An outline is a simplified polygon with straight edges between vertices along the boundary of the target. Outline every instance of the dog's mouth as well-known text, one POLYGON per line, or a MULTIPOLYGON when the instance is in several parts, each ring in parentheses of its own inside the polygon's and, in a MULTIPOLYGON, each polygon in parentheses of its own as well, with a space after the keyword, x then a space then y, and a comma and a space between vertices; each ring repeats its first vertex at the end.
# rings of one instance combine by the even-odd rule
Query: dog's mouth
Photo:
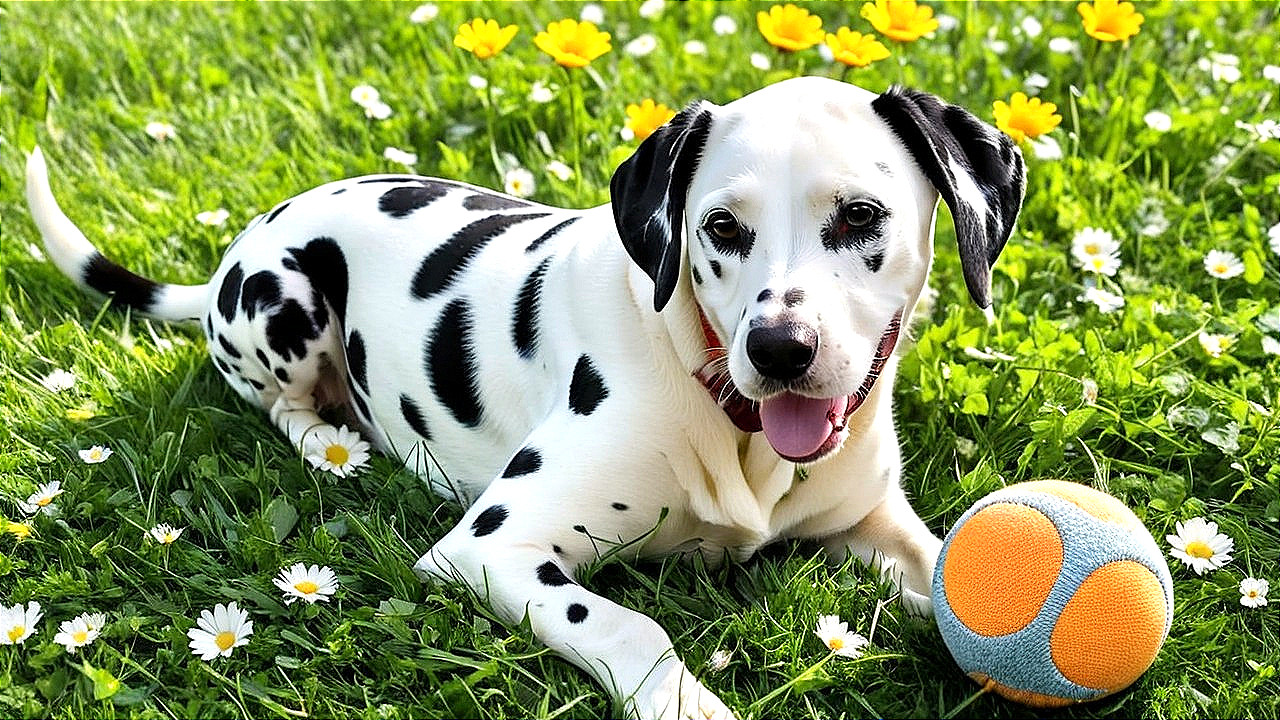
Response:
POLYGON ((872 390, 895 347, 900 333, 902 311, 898 310, 879 339, 875 354, 862 384, 853 394, 826 398, 814 398, 787 391, 776 394, 757 403, 748 399, 728 384, 727 378, 720 378, 719 387, 707 386, 719 398, 719 403, 737 427, 747 432, 763 431, 772 448, 783 458, 796 463, 810 463, 825 457, 841 445, 848 435, 848 418, 860 408, 872 390))

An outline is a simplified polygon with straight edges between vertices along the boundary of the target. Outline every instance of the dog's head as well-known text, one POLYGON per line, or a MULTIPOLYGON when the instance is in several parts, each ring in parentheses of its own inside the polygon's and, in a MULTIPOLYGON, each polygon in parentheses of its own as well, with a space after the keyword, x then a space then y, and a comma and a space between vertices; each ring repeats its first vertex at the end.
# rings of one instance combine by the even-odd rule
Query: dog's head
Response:
POLYGON ((846 419, 866 399, 897 341, 899 330, 924 288, 932 256, 932 229, 938 198, 945 200, 954 218, 963 271, 971 297, 982 308, 990 307, 991 268, 1012 231, 1024 193, 1024 165, 1017 147, 1004 135, 966 111, 925 93, 895 88, 880 95, 840 82, 817 77, 783 81, 724 106, 695 102, 643 142, 635 154, 618 168, 611 183, 613 210, 622 241, 633 260, 654 280, 654 308, 661 311, 675 290, 683 265, 688 268, 695 297, 710 325, 728 349, 728 372, 741 394, 760 403, 760 419, 769 442, 781 456, 806 463, 831 454, 844 440, 846 419))

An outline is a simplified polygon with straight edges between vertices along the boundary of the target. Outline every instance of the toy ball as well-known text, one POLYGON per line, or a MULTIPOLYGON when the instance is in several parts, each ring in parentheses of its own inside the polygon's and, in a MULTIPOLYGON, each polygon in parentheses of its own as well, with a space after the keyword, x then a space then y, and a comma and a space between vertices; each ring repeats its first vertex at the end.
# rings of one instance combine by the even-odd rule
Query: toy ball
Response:
POLYGON ((1058 707, 1098 699, 1126 688, 1151 666, 1169 630, 1174 606, 1170 572, 1156 541, 1129 508, 1112 496, 1077 483, 1058 481, 1036 481, 1016 484, 985 496, 964 513, 944 541, 932 581, 932 596, 937 622, 945 643, 959 666, 979 684, 1009 699, 1038 708, 1058 707))

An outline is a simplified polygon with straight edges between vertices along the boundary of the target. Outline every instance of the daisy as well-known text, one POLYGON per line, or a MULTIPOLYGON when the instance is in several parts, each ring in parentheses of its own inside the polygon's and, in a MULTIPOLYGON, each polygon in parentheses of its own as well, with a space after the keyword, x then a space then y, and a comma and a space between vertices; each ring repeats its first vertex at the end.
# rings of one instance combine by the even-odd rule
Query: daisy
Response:
POLYGON ((1043 32, 1043 25, 1035 17, 1029 16, 1021 20, 1020 27, 1023 33, 1029 38, 1036 38, 1043 32))
POLYGON ((1045 135, 1028 141, 1036 158, 1042 160, 1057 160, 1062 158, 1063 154, 1060 144, 1050 135, 1045 135))
POLYGON ((550 102, 554 99, 554 92, 543 81, 535 81, 532 85, 530 91, 529 98, 532 102, 544 104, 550 102))
POLYGON ((298 563, 290 567, 281 569, 277 577, 273 579, 274 584, 285 594, 284 600, 287 605, 301 599, 310 604, 318 600, 327 602, 338 586, 338 579, 330 567, 313 565, 309 567, 302 563, 298 563))
POLYGON ((758 52, 753 52, 749 57, 749 61, 753 68, 763 71, 767 71, 771 69, 771 61, 765 54, 758 52))
POLYGON ((105 627, 106 621, 106 617, 104 613, 97 612, 93 613, 83 613, 74 620, 83 620, 86 626, 91 630, 100 632, 105 627))
POLYGON ((699 40, 690 40, 685 42, 682 49, 686 53, 692 55, 705 55, 707 52, 707 45, 703 42, 699 40))
POLYGON ((713 21, 712 28, 714 33, 719 36, 726 36, 735 34, 738 30, 738 25, 734 19, 727 15, 719 15, 713 21))
POLYGON ((1123 296, 1115 294, 1103 289, 1095 287, 1088 287, 1079 299, 1083 301, 1092 303, 1103 313, 1111 313, 1123 307, 1125 303, 1123 296))
POLYGON ((307 440, 308 450, 306 458, 314 467, 344 477, 365 464, 369 457, 369 443, 361 439, 357 433, 351 431, 344 425, 339 428, 327 425, 322 427, 309 436, 307 440))
POLYGON ((1263 335, 1261 339, 1261 346, 1264 353, 1275 355, 1280 355, 1280 339, 1267 335, 1263 335))
POLYGON ((557 160, 547 163, 545 168, 546 172, 551 175, 562 181, 568 181, 573 175, 573 170, 563 162, 557 160))
POLYGON ((1199 69, 1209 72, 1213 80, 1230 84, 1237 82, 1241 77, 1241 72, 1239 68, 1239 59, 1236 55, 1221 53, 1211 53, 1209 58, 1202 58, 1196 63, 1199 69))
POLYGON ((166 523, 160 523, 148 530, 147 535, 162 545, 169 545, 176 541, 181 535, 185 528, 175 528, 166 523))
POLYGON ((826 615, 820 617, 817 623, 815 633, 832 653, 845 657, 856 658, 862 656, 862 648, 868 644, 868 640, 860 635, 849 631, 847 622, 841 621, 838 615, 826 615))
POLYGON ((481 76, 472 74, 468 78, 468 83, 473 89, 482 90, 489 86, 487 79, 481 76))
POLYGON ((1030 90, 1038 90, 1043 89, 1049 85, 1050 79, 1046 76, 1037 72, 1026 77, 1023 82, 1024 87, 1030 90))
POLYGON ((722 649, 716 649, 707 661, 707 668, 713 672, 717 672, 721 671, 727 667, 732 658, 732 653, 722 649))
POLYGON ((1280 83, 1280 66, 1272 65, 1265 65, 1262 71, 1262 77, 1273 82, 1280 83))
POLYGON ((1280 223, 1277 223, 1269 228, 1267 232, 1269 241, 1269 246, 1273 253, 1280 255, 1280 223))
POLYGON ((0 606, 0 645, 9 645, 20 644, 36 632, 36 625, 43 614, 38 602, 30 601, 24 609, 21 603, 10 607, 0 606))
POLYGON ((409 17, 410 21, 415 24, 421 24, 429 22, 437 17, 439 10, 435 4, 430 3, 426 3, 418 6, 412 11, 409 17))
POLYGON ((1170 555, 1193 569, 1197 574, 1202 575, 1207 571, 1220 568, 1231 560, 1230 552, 1234 549, 1234 541, 1225 534, 1219 533, 1216 522, 1207 521, 1202 517, 1196 517, 1184 522, 1176 522, 1176 533, 1165 537, 1171 545, 1170 555))
POLYGON ((233 648, 248 644, 248 637, 253 633, 252 622, 248 620, 248 612, 238 608, 234 601, 227 605, 217 604, 213 610, 202 610, 197 622, 198 628, 192 628, 186 633, 190 639, 189 646, 193 653, 207 661, 219 656, 229 657, 233 648))
POLYGON ((1062 54, 1071 54, 1078 50, 1078 43, 1066 37, 1053 37, 1048 43, 1049 50, 1055 53, 1062 54))
POLYGON ((369 85, 362 84, 353 87, 350 93, 350 99, 362 108, 366 108, 380 101, 380 94, 377 89, 369 85))
POLYGON ((1090 405, 1096 405, 1098 396, 1099 389, 1096 381, 1089 378, 1085 378, 1081 380, 1082 388, 1082 399, 1085 404, 1090 405))
POLYGON ((599 25, 604 22, 604 12, 600 5, 593 3, 588 3, 582 6, 579 18, 581 21, 590 22, 594 24, 599 25))
POLYGON ((657 47, 657 40, 654 35, 646 33, 636 37, 624 46, 624 52, 634 57, 643 57, 648 55, 654 51, 657 47))
POLYGON ((163 142, 176 136, 176 130, 172 124, 154 121, 148 123, 145 127, 145 133, 155 140, 163 142))
POLYGON ((114 452, 107 447, 99 445, 95 445, 88 449, 78 451, 78 455, 85 464, 96 464, 106 461, 114 452))
POLYGON ((649 19, 655 18, 663 12, 665 5, 665 0, 645 0, 638 9, 638 13, 642 18, 649 19))
POLYGON ((1235 338, 1231 335, 1200 332, 1199 337, 1199 341, 1204 351, 1213 358, 1219 358, 1233 343, 1235 338))
POLYGON ((25 503, 20 502, 23 511, 29 514, 38 512, 52 513, 55 507, 52 503, 55 498, 65 492, 60 486, 60 481, 55 480, 39 486, 36 492, 29 496, 25 503))
POLYGON ((1221 279, 1231 279, 1244 273, 1244 266, 1240 258, 1231 252, 1214 249, 1205 255, 1204 262, 1206 272, 1213 277, 1221 279))
POLYGON ((83 616, 61 622, 58 633, 53 637, 55 642, 63 645, 67 653, 75 654, 79 648, 89 645, 97 638, 99 631, 88 626, 83 616))
POLYGON ((504 189, 507 194, 522 198, 531 196, 535 190, 535 182, 532 173, 523 167, 514 167, 506 172, 504 176, 504 189))
POLYGON ((1087 227, 1076 233, 1072 242, 1072 255, 1083 269, 1110 276, 1114 275, 1120 266, 1119 251, 1119 244, 1110 232, 1096 228, 1087 227))
POLYGON ((1253 608, 1261 607, 1267 605, 1267 593, 1269 589, 1269 584, 1267 580, 1251 578, 1246 577, 1242 580, 1239 586, 1239 590, 1241 594, 1240 602, 1242 606, 1253 608))
MULTIPOLYGON (((60 368, 59 367, 40 380, 40 384, 46 389, 51 392, 60 392, 72 388, 76 381, 75 375, 60 368)), ((1280 228, 1279 224, 1276 228, 1280 228)))
POLYGON ((371 119, 380 120, 384 120, 390 117, 393 113, 391 107, 385 103, 381 102, 376 102, 364 108, 366 117, 371 119))
POLYGON ((1145 114, 1143 118, 1145 124, 1150 128, 1159 132, 1166 132, 1170 130, 1172 126, 1172 120, 1170 116, 1163 112, 1154 110, 1145 114))
POLYGON ((220 226, 225 223, 229 216, 229 212, 223 208, 218 208, 215 210, 199 212, 195 217, 197 222, 210 226, 220 226))
POLYGON ((388 160, 405 166, 411 168, 418 160, 418 156, 414 153, 398 149, 392 146, 387 146, 384 150, 383 157, 388 160))

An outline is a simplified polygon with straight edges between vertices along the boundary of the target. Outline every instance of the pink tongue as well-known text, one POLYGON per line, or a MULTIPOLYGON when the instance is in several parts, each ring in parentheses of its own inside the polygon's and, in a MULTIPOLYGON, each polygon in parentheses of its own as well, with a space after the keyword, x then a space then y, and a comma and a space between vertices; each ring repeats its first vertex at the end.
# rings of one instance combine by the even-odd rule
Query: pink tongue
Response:
POLYGON ((833 427, 829 417, 843 415, 848 398, 817 399, 804 397, 787 392, 764 401, 760 406, 759 413, 763 431, 771 445, 779 455, 789 458, 804 458, 816 452, 831 435, 833 427))

